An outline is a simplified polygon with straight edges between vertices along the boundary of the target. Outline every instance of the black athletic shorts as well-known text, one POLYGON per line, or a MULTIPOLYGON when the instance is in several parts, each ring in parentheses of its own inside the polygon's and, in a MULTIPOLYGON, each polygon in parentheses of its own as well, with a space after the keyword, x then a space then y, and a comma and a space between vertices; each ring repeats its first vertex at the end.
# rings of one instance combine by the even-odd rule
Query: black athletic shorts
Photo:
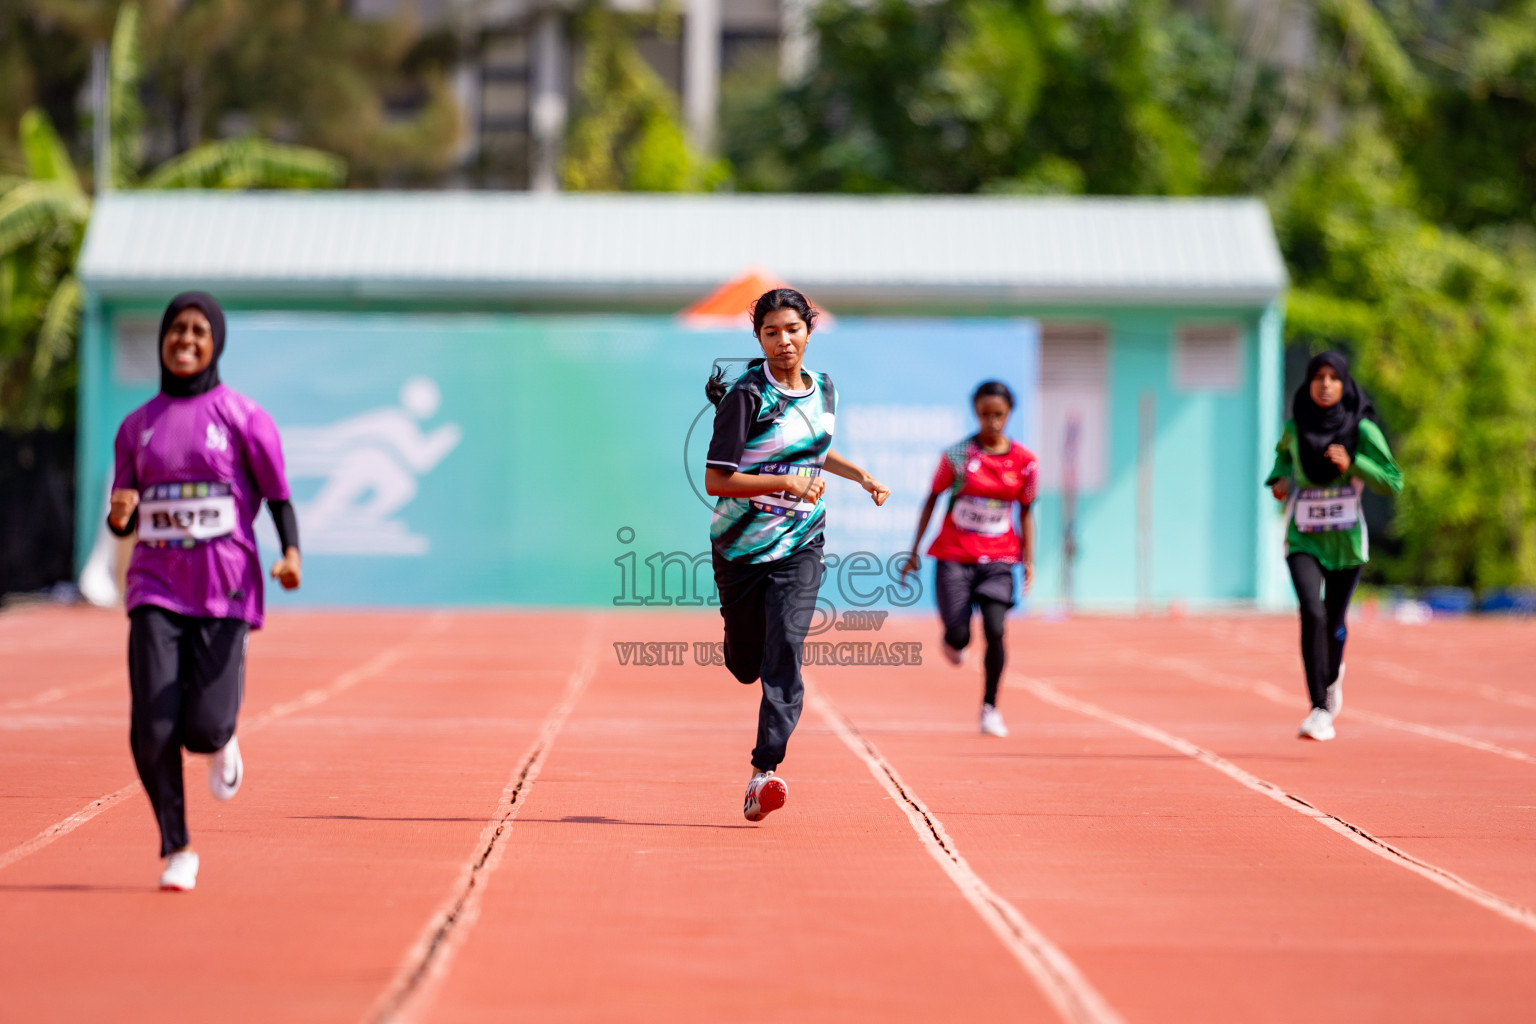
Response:
POLYGON ((969 620, 980 599, 988 599, 1001 602, 1012 608, 1015 604, 1014 564, 1001 562, 977 563, 963 563, 937 560, 935 572, 935 594, 942 620, 946 628, 969 620))

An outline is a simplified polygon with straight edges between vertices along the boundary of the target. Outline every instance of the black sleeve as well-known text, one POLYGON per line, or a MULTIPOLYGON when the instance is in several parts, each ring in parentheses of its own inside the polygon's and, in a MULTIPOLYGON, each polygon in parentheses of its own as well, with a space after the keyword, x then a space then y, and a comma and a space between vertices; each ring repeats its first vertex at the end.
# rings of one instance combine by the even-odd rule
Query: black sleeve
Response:
POLYGON ((289 547, 297 549, 299 545, 299 535, 297 518, 290 500, 269 500, 267 504, 275 525, 279 540, 280 548, 284 554, 289 547))
POLYGON ((134 533, 138 523, 139 511, 136 507, 132 512, 124 527, 120 530, 111 523, 109 515, 107 524, 111 533, 118 537, 126 537, 134 533))
POLYGON ((746 389, 738 387, 726 394, 716 409, 712 439, 706 457, 706 466, 733 472, 738 470, 748 432, 757 412, 757 398, 746 389))

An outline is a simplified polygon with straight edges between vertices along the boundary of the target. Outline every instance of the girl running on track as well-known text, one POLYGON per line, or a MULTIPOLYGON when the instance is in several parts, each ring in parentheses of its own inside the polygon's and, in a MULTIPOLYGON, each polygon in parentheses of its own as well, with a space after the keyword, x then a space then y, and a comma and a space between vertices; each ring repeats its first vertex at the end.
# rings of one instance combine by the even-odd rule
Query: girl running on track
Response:
POLYGON ((971 396, 980 428, 978 433, 950 447, 941 457, 928 498, 921 513, 911 554, 902 567, 902 579, 921 568, 917 552, 941 494, 949 493, 949 505, 939 533, 928 552, 935 560, 935 594, 944 628, 942 651, 954 666, 963 663, 970 640, 974 609, 981 610, 985 640, 984 689, 979 727, 982 733, 1003 738, 1009 732, 996 706, 1000 681, 1006 658, 1004 643, 1006 613, 1015 603, 1013 567, 1022 563, 1025 592, 1032 585, 1035 530, 1031 507, 1037 493, 1037 456, 1003 434, 1015 403, 1011 390, 999 381, 986 381, 971 396), (1017 527, 1014 521, 1015 506, 1021 510, 1017 527))
POLYGON ((706 491, 718 498, 711 528, 712 559, 724 623, 724 654, 727 667, 743 685, 761 679, 762 691, 750 782, 745 795, 744 816, 755 823, 785 803, 788 786, 776 774, 803 706, 802 651, 823 574, 824 511, 822 470, 859 483, 879 506, 887 500, 890 490, 831 449, 838 394, 829 376, 803 369, 803 356, 818 314, 801 293, 785 287, 765 292, 752 306, 753 329, 765 358, 752 360, 744 374, 728 388, 719 370, 706 383, 706 395, 717 407, 707 460, 706 491))
POLYGON ((1284 424, 1273 467, 1266 481, 1276 499, 1284 502, 1287 520, 1286 557, 1300 605, 1301 645, 1311 709, 1300 727, 1299 736, 1325 742, 1335 737, 1334 720, 1341 710, 1347 607, 1363 566, 1368 560, 1368 533, 1359 507, 1363 484, 1380 493, 1400 493, 1403 479, 1379 427, 1373 421, 1374 407, 1349 374, 1346 357, 1331 351, 1312 357, 1293 400, 1293 417, 1284 424))
POLYGON ((301 571, 297 524, 289 498, 278 432, 270 416, 251 400, 219 383, 217 364, 225 343, 225 318, 217 301, 202 292, 187 292, 170 301, 160 329, 161 392, 126 417, 115 438, 115 473, 108 524, 118 537, 138 532, 127 574, 126 606, 130 620, 128 663, 132 703, 130 741, 138 772, 158 821, 165 864, 159 887, 188 892, 195 887, 199 856, 189 848, 183 789, 182 749, 209 755, 208 782, 215 798, 228 801, 241 788, 243 764, 234 732, 243 694, 244 661, 248 632, 263 625, 263 583, 252 524, 264 498, 275 521, 283 555, 270 572, 288 590, 299 587, 301 571))

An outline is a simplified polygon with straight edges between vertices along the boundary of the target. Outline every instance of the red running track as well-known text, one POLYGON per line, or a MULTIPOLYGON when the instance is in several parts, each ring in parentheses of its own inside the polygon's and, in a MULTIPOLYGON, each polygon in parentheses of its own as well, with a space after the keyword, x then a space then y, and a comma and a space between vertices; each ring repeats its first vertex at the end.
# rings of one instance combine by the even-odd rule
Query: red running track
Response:
POLYGON ((1536 985, 1536 626, 1514 622, 1358 623, 1353 630, 1339 740, 1318 745, 1293 738, 1304 708, 1293 620, 1281 618, 1019 620, 1011 623, 1006 740, 976 733, 979 670, 932 658, 937 627, 926 619, 888 620, 879 633, 835 633, 825 639, 924 642, 930 655, 920 667, 820 667, 784 770, 790 803, 758 826, 739 816, 757 696, 711 667, 621 665, 614 642, 716 640, 719 619, 706 614, 401 613, 276 615, 252 643, 241 735, 249 775, 232 803, 208 798, 199 759, 188 765, 190 825, 204 865, 195 894, 160 894, 153 823, 128 757, 123 617, 109 612, 31 608, 0 615, 0 977, 6 1020, 503 1021, 1057 1020, 1154 1022, 1528 1019, 1536 985))

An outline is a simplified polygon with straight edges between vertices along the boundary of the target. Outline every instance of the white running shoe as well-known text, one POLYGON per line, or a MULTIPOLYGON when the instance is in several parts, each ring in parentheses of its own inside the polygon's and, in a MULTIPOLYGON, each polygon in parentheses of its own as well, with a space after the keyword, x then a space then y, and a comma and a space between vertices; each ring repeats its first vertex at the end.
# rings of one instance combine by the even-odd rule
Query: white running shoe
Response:
POLYGON ((1005 737, 1010 734, 1003 718, 994 705, 983 703, 980 718, 980 731, 984 734, 997 737, 1005 737))
POLYGON ((199 862, 198 853, 183 850, 172 854, 166 860, 166 865, 158 883, 161 890, 188 892, 195 888, 199 862))
POLYGON ((1306 738, 1318 741, 1328 741, 1334 739, 1336 734, 1332 721, 1332 716, 1327 710, 1320 708, 1313 708, 1301 725, 1299 731, 1299 738, 1306 738))
POLYGON ((756 773, 749 783, 746 793, 743 811, 745 819, 754 822, 760 821, 768 814, 782 807, 787 800, 787 784, 770 771, 756 773))
POLYGON ((232 736, 226 746, 211 756, 208 765, 208 778, 210 791, 215 798, 222 801, 230 800, 238 791, 243 780, 243 762, 236 737, 232 736))
POLYGON ((1343 702, 1342 693, 1342 684, 1345 674, 1345 665, 1342 661, 1335 681, 1327 687, 1325 701, 1327 710, 1332 717, 1337 717, 1342 707, 1343 702))
POLYGON ((951 665, 958 666, 962 665, 966 659, 967 650, 963 648, 958 649, 950 646, 941 636, 941 649, 945 658, 949 661, 951 665))

